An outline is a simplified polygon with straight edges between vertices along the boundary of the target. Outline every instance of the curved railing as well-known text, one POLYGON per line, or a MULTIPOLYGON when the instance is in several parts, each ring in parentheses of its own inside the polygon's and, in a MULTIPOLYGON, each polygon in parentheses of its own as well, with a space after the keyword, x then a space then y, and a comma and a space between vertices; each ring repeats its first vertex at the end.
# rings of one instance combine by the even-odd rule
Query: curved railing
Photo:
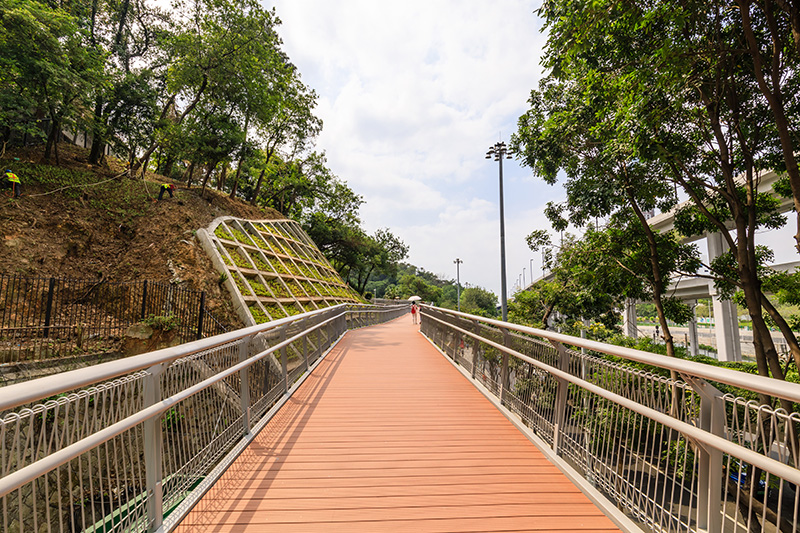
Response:
POLYGON ((11 386, 0 389, 0 443, 0 501, 3 511, 0 523, 1 531, 145 531, 168 530, 173 527, 297 388, 346 330, 387 321, 408 312, 408 306, 341 305, 282 319, 174 347, 11 386))
POLYGON ((647 531, 799 531, 800 519, 800 471, 798 467, 800 426, 800 385, 695 362, 662 356, 442 309, 423 306, 421 331, 490 397, 496 398, 498 404, 588 491, 599 496, 597 503, 618 508, 647 531))

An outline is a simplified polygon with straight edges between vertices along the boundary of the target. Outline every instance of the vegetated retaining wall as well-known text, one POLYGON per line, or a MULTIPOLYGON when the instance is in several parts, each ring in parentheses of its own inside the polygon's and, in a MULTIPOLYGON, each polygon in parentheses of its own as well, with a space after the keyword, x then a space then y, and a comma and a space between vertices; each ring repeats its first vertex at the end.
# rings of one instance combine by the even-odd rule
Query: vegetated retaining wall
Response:
POLYGON ((197 231, 197 236, 232 296, 237 314, 246 325, 253 325, 343 303, 358 303, 363 300, 341 278, 297 222, 288 219, 253 221, 227 216, 215 219, 208 227, 197 231))

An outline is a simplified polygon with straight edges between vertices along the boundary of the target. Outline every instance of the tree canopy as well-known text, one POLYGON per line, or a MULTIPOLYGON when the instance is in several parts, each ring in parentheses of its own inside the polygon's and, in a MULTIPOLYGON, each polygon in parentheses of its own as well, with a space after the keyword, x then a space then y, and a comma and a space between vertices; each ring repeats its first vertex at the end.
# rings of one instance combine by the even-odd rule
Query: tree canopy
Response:
MULTIPOLYGON (((551 183, 565 173, 568 201, 548 207, 548 214, 557 229, 570 222, 581 227, 597 216, 609 221, 608 232, 619 232, 626 244, 642 242, 640 265, 650 264, 650 274, 638 269, 646 279, 658 307, 671 274, 700 267, 690 250, 677 245, 677 236, 660 236, 648 228, 644 212, 656 208, 666 212, 676 206, 679 194, 690 201, 676 212, 676 230, 686 237, 707 231, 719 233, 729 249, 703 270, 714 279, 719 291, 739 291, 752 320, 759 372, 781 378, 783 374, 767 323, 767 317, 780 327, 798 363, 800 351, 793 333, 764 290, 767 256, 755 243, 755 231, 780 226, 786 217, 775 212, 780 193, 759 190, 760 177, 770 169, 785 174, 788 185, 783 189, 797 201, 795 150, 798 142, 797 105, 797 11, 790 2, 663 2, 550 0, 540 10, 550 34, 544 62, 550 73, 530 97, 531 110, 521 118, 513 146, 529 166, 551 183)), ((669 313, 666 308, 659 310, 662 318, 669 313)))
POLYGON ((211 187, 254 205, 271 208, 301 222, 340 273, 362 294, 374 275, 396 275, 397 264, 407 256, 408 247, 386 228, 369 235, 362 229, 358 211, 364 200, 329 169, 325 153, 313 148, 323 123, 314 113, 318 97, 314 90, 303 83, 300 73, 284 51, 277 30, 281 22, 274 10, 265 9, 258 0, 177 0, 168 7, 151 0, 52 2, 41 0, 0 0, 0 135, 4 144, 42 136, 46 159, 54 152, 58 163, 57 141, 63 132, 84 131, 91 140, 89 163, 102 164, 107 151, 127 160, 130 179, 151 170, 204 190, 211 187))

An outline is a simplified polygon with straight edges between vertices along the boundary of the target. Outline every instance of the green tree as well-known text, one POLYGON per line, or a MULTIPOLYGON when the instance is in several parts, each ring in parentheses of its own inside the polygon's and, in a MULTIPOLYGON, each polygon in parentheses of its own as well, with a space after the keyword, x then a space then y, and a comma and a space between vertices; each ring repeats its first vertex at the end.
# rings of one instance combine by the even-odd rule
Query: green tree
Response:
POLYGON ((26 112, 32 117, 39 110, 49 119, 49 133, 45 149, 45 159, 49 159, 53 150, 58 163, 57 140, 63 128, 74 124, 85 107, 90 88, 104 83, 102 67, 104 57, 89 46, 89 35, 78 18, 68 11, 32 0, 1 0, 0 5, 0 19, 2 23, 0 31, 0 56, 4 73, 0 79, 3 91, 17 96, 4 96, 4 102, 10 106, 0 113, 1 127, 7 129, 13 124, 17 126, 26 112))
POLYGON ((545 264, 550 272, 549 279, 541 280, 526 291, 516 293, 509 313, 513 320, 519 323, 535 325, 546 329, 551 327, 551 322, 559 322, 562 326, 576 321, 595 320, 603 323, 610 329, 615 329, 619 318, 617 311, 624 299, 617 287, 629 273, 618 268, 608 268, 609 262, 604 263, 593 242, 576 239, 573 235, 566 234, 560 246, 554 247, 544 232, 537 231, 528 236, 528 244, 534 252, 545 246, 549 252, 545 256, 545 264))
MULTIPOLYGON (((773 318, 771 304, 762 291, 757 251, 754 236, 757 229, 781 224, 781 217, 770 212, 774 204, 756 188, 761 171, 774 166, 778 143, 773 119, 751 66, 742 53, 747 47, 738 16, 722 2, 650 3, 575 0, 546 2, 541 9, 550 31, 546 63, 571 94, 576 86, 583 102, 593 107, 592 126, 603 133, 601 139, 625 161, 655 166, 658 173, 682 189, 692 199, 692 207, 676 220, 676 227, 687 236, 702 228, 719 232, 730 247, 737 279, 726 279, 741 289, 753 323, 756 353, 760 374, 784 377, 762 310, 763 305, 773 318)), ((796 342, 788 339, 796 359, 800 360, 796 342)), ((716 267, 714 274, 723 279, 727 273, 716 267)), ((775 323, 786 322, 776 312, 775 323)))
POLYGON ((105 146, 110 143, 118 150, 124 147, 130 149, 130 144, 137 145, 141 142, 140 127, 134 127, 133 120, 146 120, 149 124, 148 132, 152 133, 153 122, 157 113, 158 85, 163 81, 164 65, 160 58, 161 46, 169 24, 169 14, 144 2, 123 0, 118 2, 110 1, 95 1, 88 5, 84 14, 89 33, 89 44, 97 54, 105 57, 103 64, 104 75, 107 83, 92 87, 94 102, 93 112, 87 121, 92 133, 92 143, 89 158, 90 163, 98 164, 103 156, 105 146), (123 138, 136 138, 136 143, 120 142, 123 138))
POLYGON ((498 316, 497 308, 498 302, 497 296, 492 292, 480 287, 468 287, 461 292, 461 306, 462 312, 486 317, 493 318, 498 316))
MULTIPOLYGON (((165 81, 166 92, 153 140, 131 169, 134 173, 163 142, 170 123, 180 126, 198 107, 226 109, 229 113, 229 121, 244 132, 242 123, 246 122, 247 110, 243 115, 239 106, 243 100, 245 108, 253 102, 250 98, 241 99, 241 91, 246 91, 241 73, 253 75, 267 73, 276 63, 287 64, 287 58, 278 49, 280 41, 274 29, 279 22, 274 12, 265 10, 254 0, 185 0, 174 3, 173 25, 164 46, 170 62, 165 81), (252 65, 260 61, 265 63, 257 68, 252 65)), ((247 83, 265 82, 264 75, 247 83)), ((247 141, 244 133, 236 145, 240 146, 247 141)))
MULTIPOLYGON (((291 162, 318 135, 323 124, 312 112, 316 104, 317 94, 302 83, 293 68, 280 78, 281 82, 271 105, 262 109, 256 126, 261 134, 266 165, 280 148, 284 148, 288 154, 287 160, 291 162)), ((257 180, 250 197, 251 204, 255 205, 259 200, 264 174, 257 180)))
POLYGON ((399 284, 399 290, 401 299, 405 299, 411 296, 419 296, 423 302, 430 303, 430 302, 437 303, 441 295, 441 288, 434 285, 422 278, 413 274, 406 274, 401 277, 399 284))
MULTIPOLYGON (((678 267, 684 272, 699 268, 699 260, 689 263, 688 259, 694 249, 678 243, 673 235, 660 236, 648 225, 646 212, 659 208, 667 211, 676 204, 676 194, 665 178, 663 167, 637 158, 634 146, 619 139, 617 123, 603 118, 602 110, 615 106, 624 93, 611 83, 581 79, 576 84, 573 80, 588 69, 580 62, 574 72, 563 70, 561 76, 553 75, 542 81, 539 91, 531 92, 531 108, 519 121, 520 129, 511 142, 515 150, 522 154, 524 161, 549 183, 555 183, 563 170, 567 200, 560 203, 549 202, 546 213, 556 231, 564 231, 570 222, 577 227, 588 226, 589 231, 584 239, 587 250, 593 257, 583 265, 574 262, 572 275, 579 275, 575 268, 607 271, 597 279, 616 279, 617 284, 603 284, 615 296, 626 298, 653 298, 669 356, 675 356, 673 340, 668 323, 667 308, 684 316, 689 309, 666 297, 667 286, 678 267), (596 219, 611 217, 611 222, 605 233, 590 230, 596 219), (624 274, 615 274, 614 269, 624 269, 624 274)), ((536 231, 529 239, 529 243, 538 240, 536 231)), ((570 254, 579 260, 580 255, 570 254)))

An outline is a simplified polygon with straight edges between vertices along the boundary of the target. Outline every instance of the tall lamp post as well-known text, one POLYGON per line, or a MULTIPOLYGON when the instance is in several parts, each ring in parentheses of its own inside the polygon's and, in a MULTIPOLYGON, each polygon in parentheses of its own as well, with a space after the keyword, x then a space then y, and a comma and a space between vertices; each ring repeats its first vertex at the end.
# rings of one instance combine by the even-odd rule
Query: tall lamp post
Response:
POLYGON ((460 313, 460 264, 464 262, 458 258, 453 262, 457 265, 457 309, 460 313))
POLYGON ((526 286, 525 279, 526 267, 523 267, 522 280, 523 278, 523 290, 526 286))
POLYGON ((486 154, 486 159, 493 159, 499 162, 499 197, 500 219, 500 239, 501 261, 501 302, 502 320, 507 322, 507 296, 505 246, 504 209, 503 188, 503 167, 502 163, 503 159, 512 159, 504 142, 501 141, 490 147, 486 154))

